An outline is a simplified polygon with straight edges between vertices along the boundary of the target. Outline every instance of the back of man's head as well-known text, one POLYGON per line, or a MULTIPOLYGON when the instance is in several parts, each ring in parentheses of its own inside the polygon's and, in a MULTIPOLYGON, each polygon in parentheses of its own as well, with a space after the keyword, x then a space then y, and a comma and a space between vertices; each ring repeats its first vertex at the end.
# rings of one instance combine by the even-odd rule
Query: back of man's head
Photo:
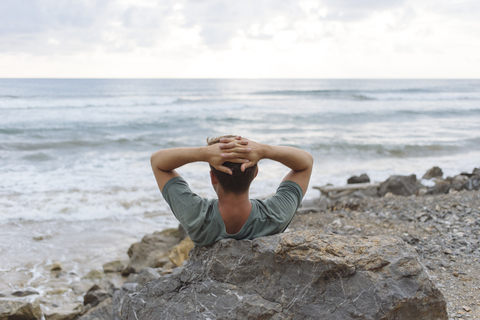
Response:
MULTIPOLYGON (((223 165, 230 168, 233 173, 232 175, 222 172, 210 166, 212 171, 216 177, 224 191, 227 193, 242 194, 248 191, 251 183, 255 177, 257 170, 257 163, 253 166, 248 168, 243 172, 241 170, 241 163, 224 162, 223 165)), ((226 135, 218 137, 207 139, 208 146, 219 143, 221 138, 232 138, 237 137, 234 135, 226 135)))

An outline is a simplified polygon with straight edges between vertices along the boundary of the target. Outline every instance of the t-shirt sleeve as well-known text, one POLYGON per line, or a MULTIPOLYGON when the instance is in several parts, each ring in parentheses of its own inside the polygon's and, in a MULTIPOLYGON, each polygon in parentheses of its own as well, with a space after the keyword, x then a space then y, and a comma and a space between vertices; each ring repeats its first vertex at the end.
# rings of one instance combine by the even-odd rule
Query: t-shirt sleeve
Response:
POLYGON ((303 192, 300 186, 296 183, 292 181, 285 181, 280 184, 277 190, 275 195, 265 201, 269 209, 269 215, 278 222, 280 231, 283 232, 288 226, 299 206, 303 197, 303 192))
POLYGON ((176 177, 169 180, 165 185, 162 192, 164 198, 170 207, 174 215, 182 225, 192 240, 196 239, 201 232, 202 227, 206 217, 208 206, 208 200, 203 198, 192 192, 187 183, 182 177, 176 177))

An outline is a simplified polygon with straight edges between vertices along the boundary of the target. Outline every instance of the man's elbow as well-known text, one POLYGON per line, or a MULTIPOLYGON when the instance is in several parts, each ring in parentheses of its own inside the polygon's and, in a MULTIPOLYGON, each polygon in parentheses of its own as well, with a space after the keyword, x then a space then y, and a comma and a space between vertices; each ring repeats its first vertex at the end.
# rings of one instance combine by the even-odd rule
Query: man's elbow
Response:
POLYGON ((306 153, 305 159, 306 163, 306 167, 305 170, 312 170, 313 166, 314 160, 313 156, 308 152, 304 152, 306 153))
POLYGON ((313 167, 314 160, 313 156, 309 153, 307 151, 308 156, 309 166, 312 167, 313 167))
POLYGON ((151 156, 150 160, 152 168, 156 169, 157 167, 158 169, 158 163, 160 156, 160 152, 162 151, 155 151, 151 156))

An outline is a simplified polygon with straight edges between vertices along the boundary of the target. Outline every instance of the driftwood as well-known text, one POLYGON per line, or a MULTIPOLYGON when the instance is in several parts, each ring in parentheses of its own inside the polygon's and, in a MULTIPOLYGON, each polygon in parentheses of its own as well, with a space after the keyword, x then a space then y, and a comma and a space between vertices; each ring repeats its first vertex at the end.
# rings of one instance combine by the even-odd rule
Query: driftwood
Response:
POLYGON ((320 186, 322 187, 315 186, 312 188, 319 190, 322 194, 329 195, 330 192, 338 192, 346 195, 353 191, 358 190, 366 189, 374 187, 378 188, 380 185, 380 183, 363 183, 359 184, 351 184, 343 186, 320 186))

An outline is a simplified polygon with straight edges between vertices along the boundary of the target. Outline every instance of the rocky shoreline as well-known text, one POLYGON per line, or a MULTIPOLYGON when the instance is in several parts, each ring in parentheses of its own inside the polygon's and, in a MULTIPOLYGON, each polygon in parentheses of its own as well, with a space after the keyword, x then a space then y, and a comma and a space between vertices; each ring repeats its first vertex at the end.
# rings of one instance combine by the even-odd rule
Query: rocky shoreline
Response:
MULTIPOLYGON (((474 169, 472 173, 465 173, 443 179, 440 168, 431 168, 419 182, 415 176, 392 176, 381 184, 359 189, 325 192, 317 199, 304 202, 289 227, 289 231, 322 230, 326 233, 366 236, 379 235, 396 235, 415 248, 436 286, 445 296, 450 319, 480 319, 480 248, 479 244, 480 226, 480 169, 474 169)), ((75 270, 64 270, 61 264, 53 263, 49 268, 52 291, 40 294, 29 284, 23 290, 0 293, 0 320, 18 316, 28 319, 64 320, 83 319, 119 319, 123 300, 128 294, 138 291, 147 283, 168 274, 179 274, 193 244, 180 229, 171 229, 145 236, 141 242, 133 244, 128 253, 130 259, 126 261, 113 261, 103 265, 103 270, 94 270, 70 283, 63 282, 64 288, 53 285, 75 270)), ((349 182, 370 183, 361 176, 349 182)))

